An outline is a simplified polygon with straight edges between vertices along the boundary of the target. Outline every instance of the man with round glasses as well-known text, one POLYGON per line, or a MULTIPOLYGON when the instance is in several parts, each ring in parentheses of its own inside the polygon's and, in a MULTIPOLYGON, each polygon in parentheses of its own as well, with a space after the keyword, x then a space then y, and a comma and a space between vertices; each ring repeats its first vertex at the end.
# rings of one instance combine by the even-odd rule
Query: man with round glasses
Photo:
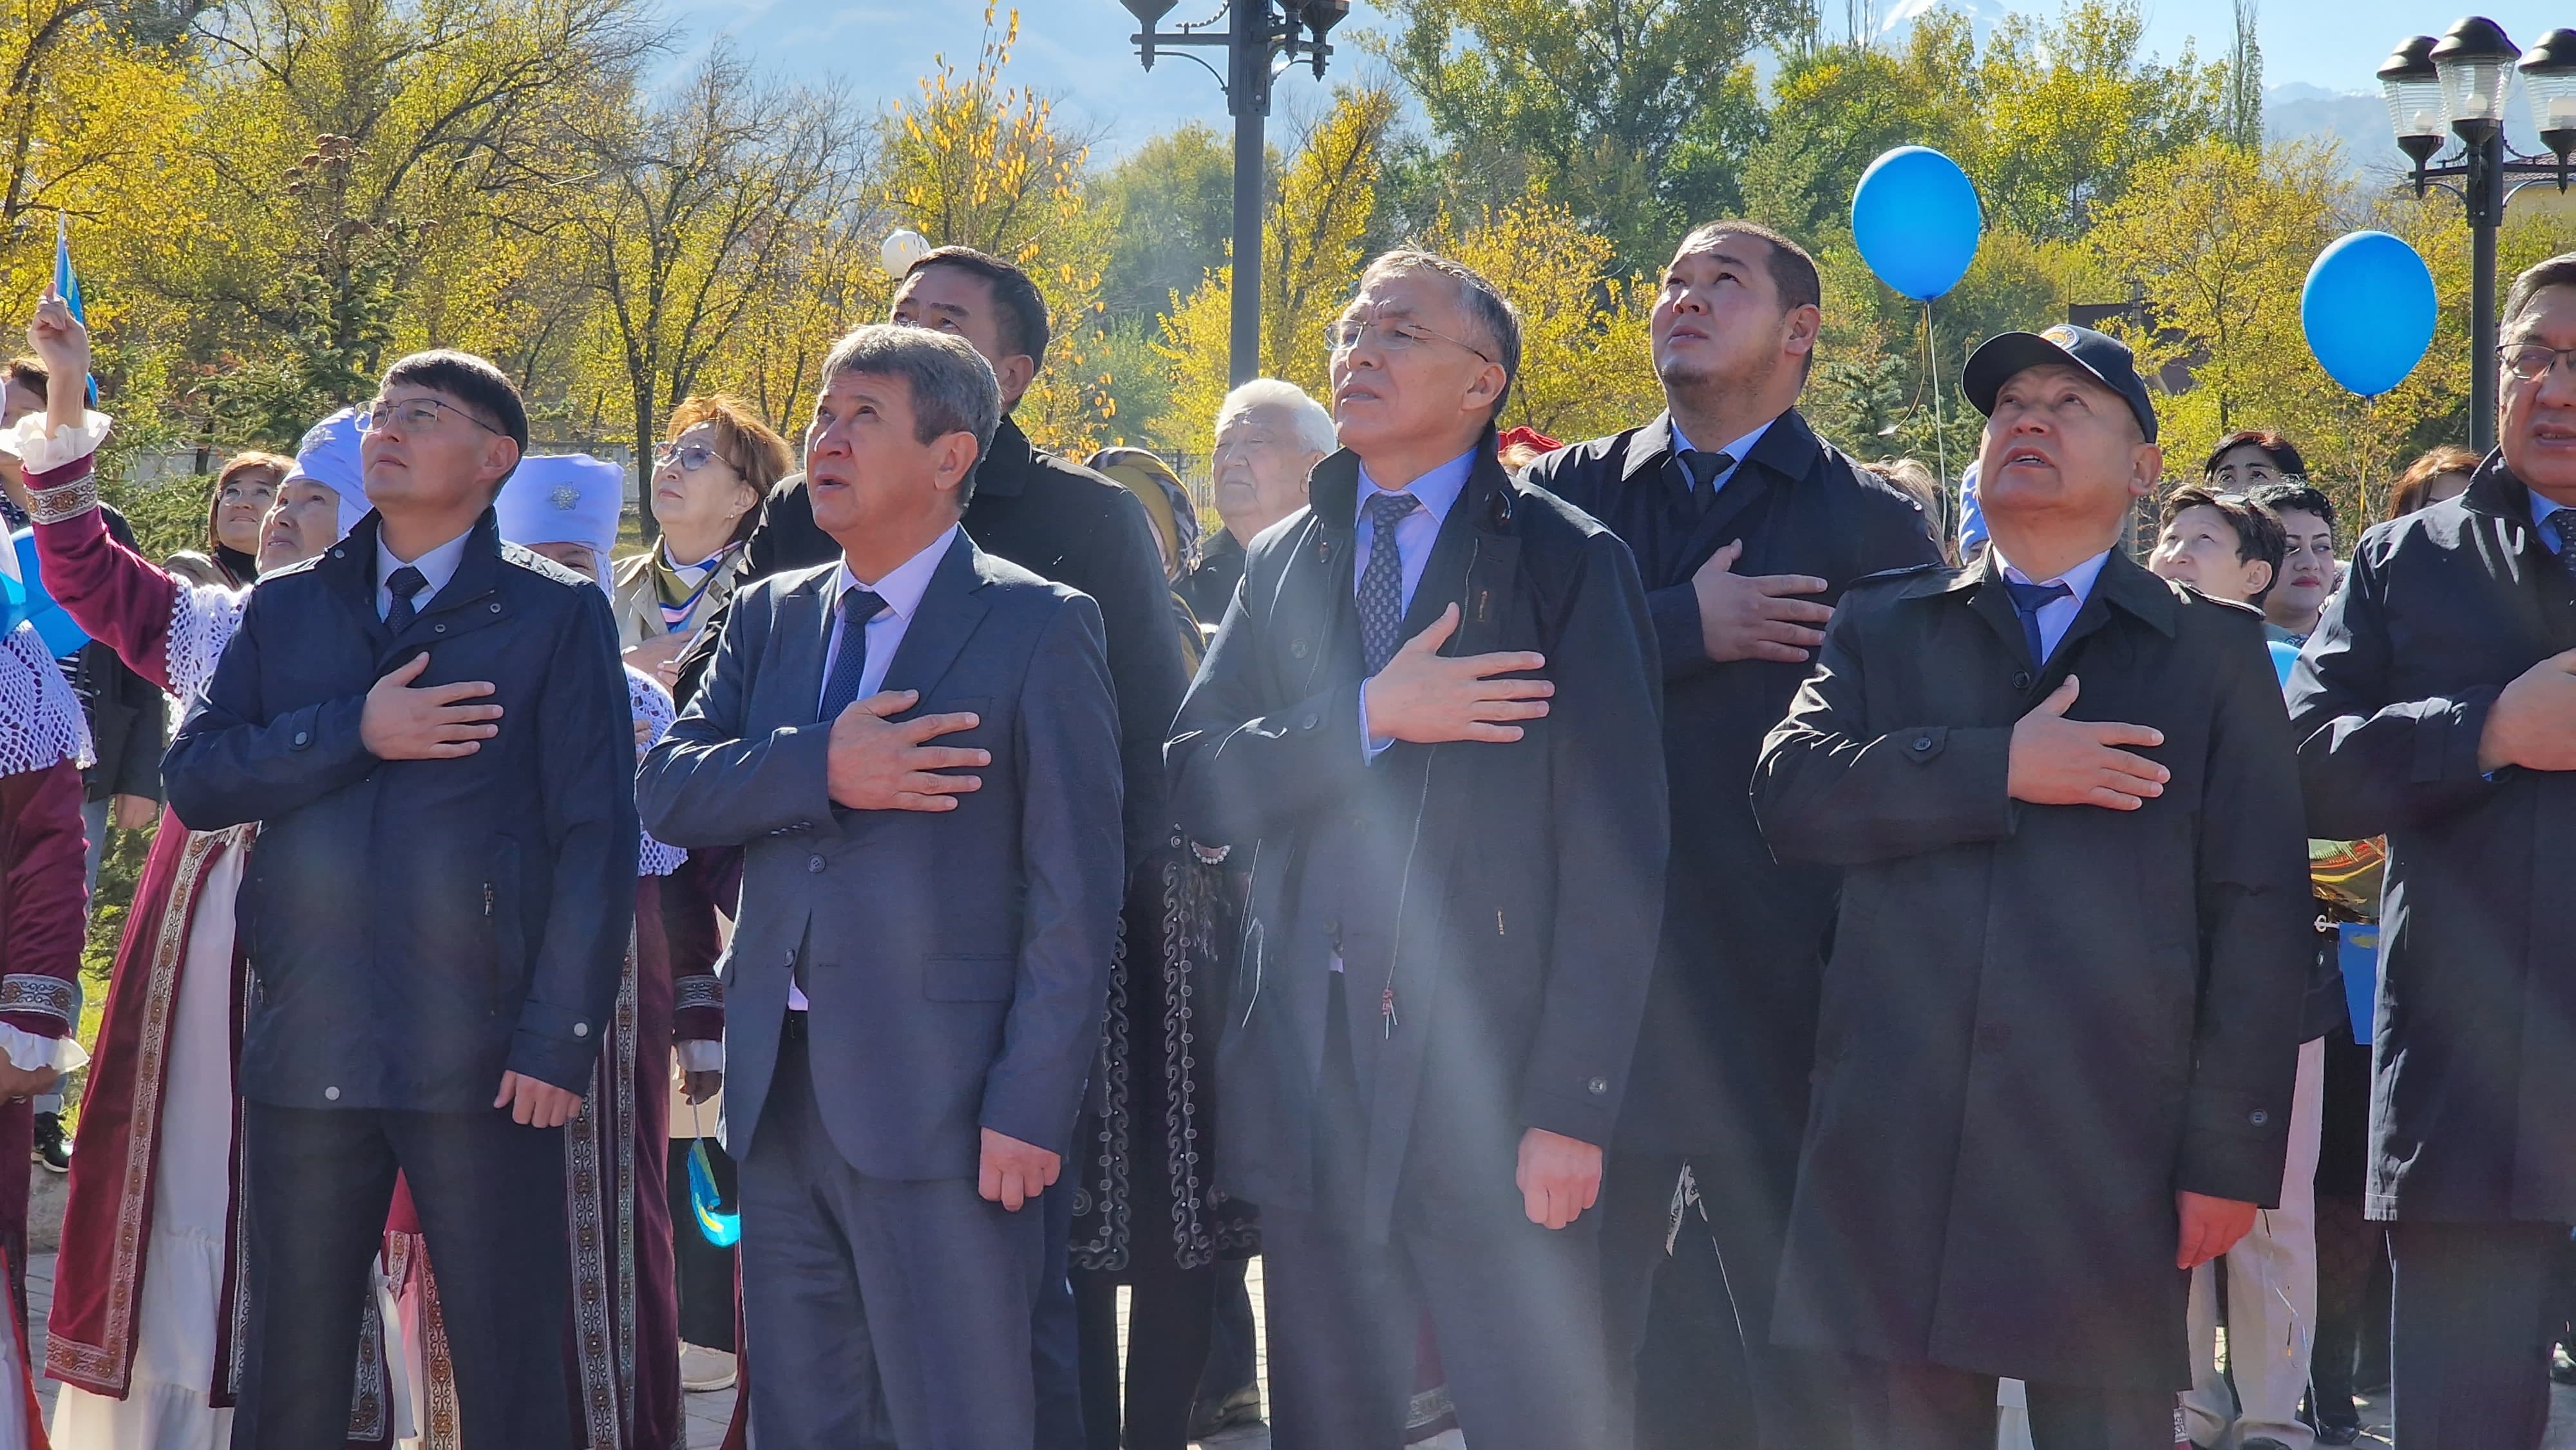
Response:
POLYGON ((2500 320, 2498 446, 2479 466, 2465 494, 2370 529, 2290 681, 2289 702, 2301 748, 2310 836, 2388 839, 2367 1214, 2389 1225, 2396 1267, 2393 1363, 2397 1441, 2509 1450, 2540 1445, 2549 1411, 2550 1273, 2576 1212, 2576 947, 2557 910, 2570 898, 2563 871, 2576 838, 2576 368, 2576 261, 2576 252, 2546 260, 2515 279, 2500 320))

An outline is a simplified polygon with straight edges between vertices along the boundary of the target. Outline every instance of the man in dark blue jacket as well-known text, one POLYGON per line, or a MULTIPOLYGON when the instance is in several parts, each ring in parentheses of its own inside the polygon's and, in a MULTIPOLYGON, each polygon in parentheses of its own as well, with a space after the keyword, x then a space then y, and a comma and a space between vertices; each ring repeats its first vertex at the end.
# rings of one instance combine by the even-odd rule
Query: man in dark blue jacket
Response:
POLYGON ((481 358, 428 352, 395 363, 362 419, 366 489, 377 510, 318 559, 261 578, 197 714, 182 729, 164 767, 174 810, 199 829, 262 822, 238 925, 252 971, 240 1063, 252 1305, 235 1447, 315 1449, 344 1443, 361 1305, 398 1169, 406 1176, 436 1267, 468 1443, 553 1447, 573 1443, 563 1352, 566 1257, 561 1126, 581 1107, 611 1010, 631 923, 637 845, 631 717, 606 598, 581 578, 498 538, 490 503, 527 443, 525 409, 505 377, 481 358))

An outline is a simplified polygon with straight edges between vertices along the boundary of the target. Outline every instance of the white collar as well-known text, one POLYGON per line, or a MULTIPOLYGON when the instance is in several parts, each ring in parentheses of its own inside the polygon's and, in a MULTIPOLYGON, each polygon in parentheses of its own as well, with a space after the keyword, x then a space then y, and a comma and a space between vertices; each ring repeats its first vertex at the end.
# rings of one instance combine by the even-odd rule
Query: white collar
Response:
POLYGON ((2071 567, 2053 579, 2035 580, 2013 566, 1998 549, 1995 558, 2005 578, 2013 582, 2027 584, 2065 584, 2070 591, 2070 602, 2079 607, 2086 601, 2109 557, 2108 549, 2071 567))

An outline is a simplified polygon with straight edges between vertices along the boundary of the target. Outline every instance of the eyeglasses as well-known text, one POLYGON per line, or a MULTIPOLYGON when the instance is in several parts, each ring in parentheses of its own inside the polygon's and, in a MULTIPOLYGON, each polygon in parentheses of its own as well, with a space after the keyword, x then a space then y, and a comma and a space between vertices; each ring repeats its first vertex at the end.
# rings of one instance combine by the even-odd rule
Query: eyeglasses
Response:
POLYGON ((2576 348, 2558 349, 2531 343, 2502 345, 2497 350, 2497 356, 2511 376, 2523 383, 2539 380, 2554 367, 2566 366, 2570 359, 2576 359, 2576 348))
POLYGON ((503 434, 504 430, 482 420, 466 409, 436 398, 416 397, 399 401, 378 400, 357 412, 355 419, 357 429, 362 433, 380 432, 389 422, 406 430, 424 430, 434 426, 443 412, 453 413, 496 435, 503 434))
POLYGON ((712 461, 721 461, 716 451, 704 444, 682 444, 666 442, 656 447, 654 454, 656 468, 664 466, 676 460, 683 473, 696 473, 712 461))
POLYGON ((1481 348, 1412 322, 1382 317, 1338 319, 1326 327, 1326 341, 1335 356, 1353 350, 1373 330, 1377 334, 1379 348, 1390 353, 1409 351, 1431 342, 1445 342, 1463 349, 1490 363, 1495 360, 1481 348))

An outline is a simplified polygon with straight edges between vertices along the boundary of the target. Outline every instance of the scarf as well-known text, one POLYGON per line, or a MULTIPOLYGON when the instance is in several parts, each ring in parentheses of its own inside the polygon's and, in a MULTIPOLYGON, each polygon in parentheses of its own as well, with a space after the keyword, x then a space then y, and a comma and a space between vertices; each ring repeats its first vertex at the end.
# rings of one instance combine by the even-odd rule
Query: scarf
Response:
POLYGON ((665 629, 677 633, 689 626, 713 580, 730 569, 740 549, 740 542, 728 542, 710 557, 692 565, 673 564, 666 539, 651 554, 651 571, 665 629))

